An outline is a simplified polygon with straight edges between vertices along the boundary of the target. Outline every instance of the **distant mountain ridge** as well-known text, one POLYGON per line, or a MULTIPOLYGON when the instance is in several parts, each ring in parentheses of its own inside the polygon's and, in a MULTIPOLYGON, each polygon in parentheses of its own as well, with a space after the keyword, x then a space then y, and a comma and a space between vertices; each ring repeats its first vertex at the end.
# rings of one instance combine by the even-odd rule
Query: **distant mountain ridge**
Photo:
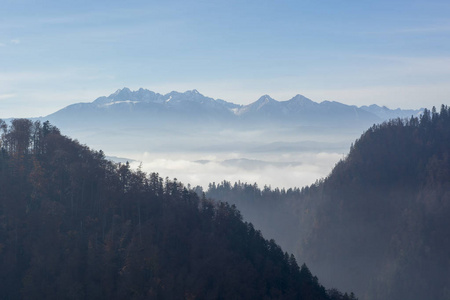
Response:
POLYGON ((423 112, 424 108, 418 109, 420 110, 406 109, 399 109, 401 108, 394 109, 390 109, 385 106, 380 107, 380 106, 373 104, 369 106, 361 106, 360 108, 364 110, 372 113, 376 115, 380 118, 385 120, 392 119, 400 117, 401 118, 407 118, 413 116, 418 116, 423 112))
POLYGON ((272 123, 283 124, 333 126, 359 126, 366 127, 392 118, 418 116, 423 110, 395 110, 375 105, 358 107, 348 105, 333 101, 315 102, 299 94, 287 101, 278 101, 267 95, 262 96, 256 101, 247 105, 240 105, 220 99, 214 99, 203 95, 195 89, 182 93, 174 91, 163 95, 143 88, 133 91, 125 87, 108 96, 102 96, 90 103, 79 103, 73 104, 45 117, 56 124, 62 126, 66 123, 72 124, 82 120, 82 124, 89 124, 93 122, 110 122, 114 120, 120 120, 129 119, 130 124, 145 122, 151 124, 157 123, 161 124, 175 122, 203 123, 208 122, 212 124, 249 124, 272 123))

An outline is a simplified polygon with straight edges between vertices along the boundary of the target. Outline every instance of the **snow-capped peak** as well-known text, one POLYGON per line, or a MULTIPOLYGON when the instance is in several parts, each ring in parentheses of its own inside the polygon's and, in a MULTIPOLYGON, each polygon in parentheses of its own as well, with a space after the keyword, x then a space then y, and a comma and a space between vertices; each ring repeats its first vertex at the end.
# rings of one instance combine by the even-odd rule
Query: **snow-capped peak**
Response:
POLYGON ((106 107, 106 106, 110 106, 112 105, 125 103, 130 104, 135 104, 139 102, 140 101, 125 100, 123 101, 116 101, 104 104, 102 105, 106 107))

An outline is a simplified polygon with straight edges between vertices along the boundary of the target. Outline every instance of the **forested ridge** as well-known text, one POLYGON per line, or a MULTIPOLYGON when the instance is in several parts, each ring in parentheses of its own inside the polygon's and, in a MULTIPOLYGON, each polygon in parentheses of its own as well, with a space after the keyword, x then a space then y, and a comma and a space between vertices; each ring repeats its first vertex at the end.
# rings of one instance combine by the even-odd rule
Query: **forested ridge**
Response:
POLYGON ((350 287, 362 299, 377 299, 390 300, 450 299, 450 109, 444 105, 439 109, 425 110, 421 116, 394 120, 371 127, 353 144, 347 157, 339 162, 328 176, 307 187, 283 190, 266 187, 261 189, 254 184, 225 182, 209 185, 208 196, 233 203, 242 211, 245 218, 251 221, 266 234, 307 261, 313 272, 318 274, 325 284, 345 289, 350 287))
POLYGON ((241 214, 235 206, 202 197, 176 180, 162 179, 156 173, 146 174, 140 170, 131 170, 128 164, 116 164, 107 160, 101 151, 94 151, 63 135, 49 123, 32 122, 26 119, 15 119, 9 125, 1 121, 0 164, 0 299, 332 299, 356 299, 353 295, 343 294, 334 289, 326 290, 304 264, 300 268, 293 255, 288 255, 272 240, 268 241, 249 223, 243 222, 241 214))

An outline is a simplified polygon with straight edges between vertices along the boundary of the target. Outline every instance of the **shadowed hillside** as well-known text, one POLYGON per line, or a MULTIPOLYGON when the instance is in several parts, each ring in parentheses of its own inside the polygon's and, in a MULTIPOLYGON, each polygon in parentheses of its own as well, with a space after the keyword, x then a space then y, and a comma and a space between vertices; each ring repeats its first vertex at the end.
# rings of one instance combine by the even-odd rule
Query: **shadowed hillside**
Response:
POLYGON ((351 288, 363 299, 450 299, 450 153, 450 108, 442 106, 440 112, 425 110, 420 118, 413 117, 405 120, 393 120, 370 128, 352 146, 347 157, 339 162, 328 177, 302 189, 274 190, 267 187, 261 190, 257 186, 243 183, 233 185, 227 182, 211 185, 206 195, 236 204, 246 218, 260 228, 265 235, 276 240, 284 247, 304 258, 325 284, 343 289, 351 288))
POLYGON ((59 130, 46 122, 42 124, 24 119, 15 119, 9 127, 1 121, 0 189, 0 298, 5 299, 355 299, 335 290, 326 291, 305 265, 298 266, 294 257, 286 253, 273 241, 265 240, 251 224, 243 222, 241 215, 235 207, 225 203, 216 203, 201 197, 175 180, 164 180, 156 174, 147 175, 139 170, 131 171, 128 164, 115 164, 106 160, 102 152, 96 152, 60 134, 59 130))

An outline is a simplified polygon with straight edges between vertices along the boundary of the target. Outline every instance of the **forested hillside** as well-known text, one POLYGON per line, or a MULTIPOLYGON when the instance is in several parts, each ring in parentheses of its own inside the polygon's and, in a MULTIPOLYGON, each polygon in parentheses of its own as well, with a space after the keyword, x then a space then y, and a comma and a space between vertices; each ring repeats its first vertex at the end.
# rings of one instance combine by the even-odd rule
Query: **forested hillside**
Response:
POLYGON ((59 130, 48 123, 32 122, 25 119, 15 119, 10 126, 1 121, 0 189, 0 299, 354 299, 353 295, 348 296, 335 290, 326 291, 305 265, 298 266, 294 257, 286 253, 273 241, 265 240, 251 224, 243 222, 241 215, 235 207, 225 203, 216 203, 201 197, 175 180, 164 180, 156 174, 146 174, 139 170, 130 170, 128 164, 115 164, 105 159, 103 153, 94 151, 60 134, 59 130))
POLYGON ((266 234, 304 259, 326 284, 344 289, 350 287, 363 299, 450 299, 450 108, 442 105, 440 112, 425 110, 420 118, 412 117, 406 120, 393 120, 370 128, 352 146, 347 157, 338 163, 329 176, 308 187, 300 189, 279 190, 266 187, 262 190, 254 185, 240 183, 233 185, 227 182, 209 185, 208 196, 235 203, 242 210, 244 217, 251 221, 266 234))

